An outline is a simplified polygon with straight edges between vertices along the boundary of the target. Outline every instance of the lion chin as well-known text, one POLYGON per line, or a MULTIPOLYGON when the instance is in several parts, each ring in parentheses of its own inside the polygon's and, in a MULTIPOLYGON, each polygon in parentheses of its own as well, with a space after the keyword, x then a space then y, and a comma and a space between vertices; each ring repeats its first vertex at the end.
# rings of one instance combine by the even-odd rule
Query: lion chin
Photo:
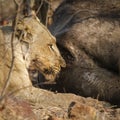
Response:
POLYGON ((39 60, 39 62, 36 60, 35 59, 33 63, 33 60, 29 67, 29 74, 31 74, 31 81, 32 79, 34 75, 34 73, 35 75, 37 71, 38 72, 44 76, 45 80, 45 81, 50 82, 50 83, 55 82, 56 76, 57 78, 61 70, 61 67, 65 67, 66 65, 64 61, 64 58, 63 61, 56 63, 57 64, 53 66, 47 65, 45 61, 43 62, 45 63, 41 63, 39 60), (49 67, 46 67, 47 66, 49 67))
POLYGON ((59 73, 61 69, 60 66, 58 70, 54 70, 54 68, 52 68, 44 69, 43 73, 42 73, 44 76, 46 80, 47 81, 54 82, 59 73))

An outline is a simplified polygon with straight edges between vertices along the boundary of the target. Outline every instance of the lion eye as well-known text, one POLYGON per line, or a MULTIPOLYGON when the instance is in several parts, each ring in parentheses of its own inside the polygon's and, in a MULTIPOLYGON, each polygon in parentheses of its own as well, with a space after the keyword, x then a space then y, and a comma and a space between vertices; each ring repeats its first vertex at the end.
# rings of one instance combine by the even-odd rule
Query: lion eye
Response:
POLYGON ((54 51, 54 49, 52 44, 48 44, 49 48, 54 51))

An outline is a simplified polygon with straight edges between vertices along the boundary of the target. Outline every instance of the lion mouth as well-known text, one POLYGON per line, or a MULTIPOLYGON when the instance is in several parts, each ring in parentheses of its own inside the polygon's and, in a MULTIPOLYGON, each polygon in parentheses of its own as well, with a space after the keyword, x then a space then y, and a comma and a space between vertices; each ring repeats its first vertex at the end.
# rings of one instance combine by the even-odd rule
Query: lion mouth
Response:
POLYGON ((54 72, 52 68, 48 68, 50 69, 44 69, 43 73, 46 74, 50 75, 48 74, 54 74, 54 72))
POLYGON ((46 69, 46 67, 44 70, 38 69, 39 72, 44 75, 46 81, 52 82, 55 81, 55 80, 59 73, 59 71, 55 71, 51 68, 46 69))
POLYGON ((46 68, 42 71, 44 72, 42 72, 45 77, 47 81, 51 81, 51 82, 55 81, 55 80, 59 73, 61 68, 57 68, 57 69, 53 67, 54 68, 51 67, 47 69, 46 68))
POLYGON ((47 81, 51 81, 51 82, 55 81, 55 80, 59 73, 61 69, 61 68, 60 64, 58 67, 57 65, 53 66, 45 67, 47 66, 41 63, 42 62, 36 61, 34 60, 29 68, 30 70, 31 68, 38 71, 42 74, 43 74, 46 80, 47 81), (34 68, 31 67, 34 66, 34 68))

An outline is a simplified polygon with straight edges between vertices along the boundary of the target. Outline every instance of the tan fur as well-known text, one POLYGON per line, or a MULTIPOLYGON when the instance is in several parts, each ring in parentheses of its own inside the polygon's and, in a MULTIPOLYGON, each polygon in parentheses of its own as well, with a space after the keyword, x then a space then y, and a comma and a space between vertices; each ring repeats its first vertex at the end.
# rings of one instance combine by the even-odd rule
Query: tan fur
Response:
MULTIPOLYGON (((14 65, 12 73, 10 80, 10 84, 9 89, 17 88, 15 89, 21 88, 27 86, 31 86, 31 81, 29 80, 28 69, 28 68, 37 69, 42 73, 43 73, 47 80, 54 80, 56 76, 59 72, 61 68, 61 67, 65 67, 65 62, 61 56, 57 48, 55 39, 49 32, 46 28, 46 27, 41 24, 36 18, 30 17, 32 18, 26 18, 20 21, 19 22, 17 26, 17 31, 16 36, 14 40, 14 53, 15 57, 14 61, 14 65), (45 72, 48 71, 49 73, 45 72)), ((0 88, 2 88, 8 76, 12 59, 11 54, 11 37, 12 31, 5 27, 0 30, 0 88)))

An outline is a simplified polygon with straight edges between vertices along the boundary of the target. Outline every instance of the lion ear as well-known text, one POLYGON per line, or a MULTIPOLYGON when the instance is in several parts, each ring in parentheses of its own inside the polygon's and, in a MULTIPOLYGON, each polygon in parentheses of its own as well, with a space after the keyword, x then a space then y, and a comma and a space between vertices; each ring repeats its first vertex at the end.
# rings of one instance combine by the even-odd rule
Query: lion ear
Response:
POLYGON ((27 56, 27 54, 29 50, 29 43, 25 41, 21 41, 21 48, 22 52, 24 61, 25 60, 27 56))
POLYGON ((31 33, 24 31, 24 33, 21 40, 24 42, 28 43, 32 43, 33 41, 33 37, 31 33))

